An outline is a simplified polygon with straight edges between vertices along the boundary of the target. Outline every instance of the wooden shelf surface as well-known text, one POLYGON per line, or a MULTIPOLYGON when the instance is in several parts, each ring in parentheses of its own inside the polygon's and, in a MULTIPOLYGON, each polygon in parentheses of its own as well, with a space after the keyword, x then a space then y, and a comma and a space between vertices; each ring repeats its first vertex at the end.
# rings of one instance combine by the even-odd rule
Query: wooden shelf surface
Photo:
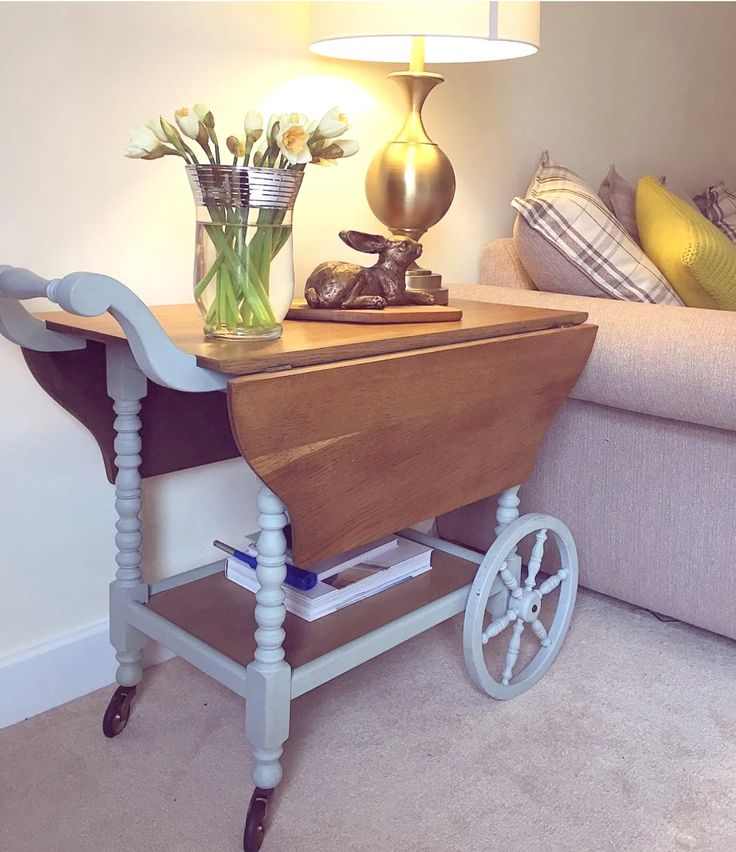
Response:
MULTIPOLYGON (((274 369, 304 366, 516 334, 584 323, 587 318, 585 313, 479 302, 452 300, 452 306, 463 309, 463 319, 453 322, 422 322, 386 325, 334 323, 285 320, 282 338, 262 343, 206 339, 202 331, 202 321, 196 304, 187 304, 150 307, 167 334, 180 349, 195 356, 200 366, 233 375, 246 375, 274 369)), ((125 335, 116 320, 109 314, 93 317, 83 317, 61 311, 36 314, 52 331, 80 333, 87 338, 104 343, 125 339, 125 335)))
MULTIPOLYGON (((369 632, 471 583, 478 565, 435 549, 432 555, 432 569, 418 577, 310 623, 288 612, 285 623, 286 639, 284 644, 287 662, 295 669, 369 632)), ((157 613, 237 662, 245 666, 252 660, 255 649, 255 595, 228 580, 222 572, 163 591, 151 597, 148 606, 157 613)))

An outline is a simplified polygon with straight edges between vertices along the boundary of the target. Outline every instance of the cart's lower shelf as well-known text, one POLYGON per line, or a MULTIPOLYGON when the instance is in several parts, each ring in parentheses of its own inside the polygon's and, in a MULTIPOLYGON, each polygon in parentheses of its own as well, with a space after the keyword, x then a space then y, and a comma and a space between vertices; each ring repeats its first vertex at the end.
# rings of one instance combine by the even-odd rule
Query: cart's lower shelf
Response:
MULTIPOLYGON (((287 614, 285 648, 287 660, 295 669, 341 646, 470 584, 477 570, 477 564, 435 549, 432 555, 432 570, 415 578, 313 622, 308 622, 292 614, 287 614)), ((150 609, 240 664, 247 665, 252 660, 255 649, 255 595, 227 579, 223 572, 218 573, 168 589, 152 596, 148 605, 150 609)))

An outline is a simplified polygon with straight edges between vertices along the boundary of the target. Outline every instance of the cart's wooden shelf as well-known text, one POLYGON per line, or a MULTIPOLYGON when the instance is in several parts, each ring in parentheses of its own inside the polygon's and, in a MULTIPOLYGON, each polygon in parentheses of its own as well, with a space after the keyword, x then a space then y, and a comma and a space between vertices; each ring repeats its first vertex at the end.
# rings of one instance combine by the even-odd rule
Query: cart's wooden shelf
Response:
MULTIPOLYGON (((435 550, 432 555, 432 568, 429 572, 316 621, 309 622, 289 613, 285 622, 286 638, 284 643, 287 661, 296 668, 419 608, 472 583, 478 564, 435 550)), ((151 597, 148 605, 152 610, 242 665, 250 664, 255 650, 255 595, 225 578, 224 572, 213 575, 163 591, 151 597)))

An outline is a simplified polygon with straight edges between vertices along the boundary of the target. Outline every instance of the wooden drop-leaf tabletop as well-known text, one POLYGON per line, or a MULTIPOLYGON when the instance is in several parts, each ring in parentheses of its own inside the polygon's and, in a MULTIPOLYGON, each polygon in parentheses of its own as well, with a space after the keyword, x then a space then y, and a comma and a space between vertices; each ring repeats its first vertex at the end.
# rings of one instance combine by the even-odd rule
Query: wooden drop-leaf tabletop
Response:
MULTIPOLYGON (((203 336, 201 316, 195 304, 150 307, 152 311, 174 343, 183 351, 195 356, 200 366, 231 375, 246 375, 274 369, 304 366, 504 336, 584 323, 588 315, 582 312, 554 310, 512 305, 454 300, 450 304, 463 309, 462 319, 455 322, 407 323, 386 325, 285 321, 283 335, 279 340, 260 342, 209 340, 203 336)), ((49 329, 60 332, 79 333, 91 340, 107 343, 125 339, 124 332, 112 316, 83 317, 63 312, 37 313, 49 329)))
MULTIPOLYGON (((286 321, 281 339, 265 342, 208 340, 203 335, 201 318, 195 304, 150 308, 171 340, 203 366, 228 376, 228 393, 191 394, 151 385, 143 405, 144 440, 143 475, 154 475, 232 457, 239 452, 257 474, 289 507, 296 561, 305 566, 437 514, 441 514, 524 481, 531 472, 544 433, 583 369, 597 332, 585 313, 457 300, 464 314, 459 321, 381 325, 286 321)), ((112 477, 115 457, 109 399, 106 388, 104 345, 126 339, 112 315, 88 318, 57 311, 39 315, 53 331, 79 334, 91 342, 86 349, 70 352, 24 353, 39 383, 96 435, 112 477)))

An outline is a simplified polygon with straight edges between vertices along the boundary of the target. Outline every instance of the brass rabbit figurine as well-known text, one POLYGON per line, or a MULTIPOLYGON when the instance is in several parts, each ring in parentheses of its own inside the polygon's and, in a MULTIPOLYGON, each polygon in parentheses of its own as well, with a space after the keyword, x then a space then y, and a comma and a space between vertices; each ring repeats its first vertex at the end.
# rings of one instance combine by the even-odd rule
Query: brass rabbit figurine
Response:
POLYGON ((305 287, 305 298, 311 308, 363 308, 382 309, 387 306, 416 304, 429 305, 434 304, 434 297, 431 293, 406 290, 405 271, 422 252, 422 245, 411 239, 394 240, 353 230, 339 232, 340 239, 356 251, 379 254, 377 262, 372 267, 362 267, 358 265, 339 261, 325 262, 318 265, 308 278, 305 287))

